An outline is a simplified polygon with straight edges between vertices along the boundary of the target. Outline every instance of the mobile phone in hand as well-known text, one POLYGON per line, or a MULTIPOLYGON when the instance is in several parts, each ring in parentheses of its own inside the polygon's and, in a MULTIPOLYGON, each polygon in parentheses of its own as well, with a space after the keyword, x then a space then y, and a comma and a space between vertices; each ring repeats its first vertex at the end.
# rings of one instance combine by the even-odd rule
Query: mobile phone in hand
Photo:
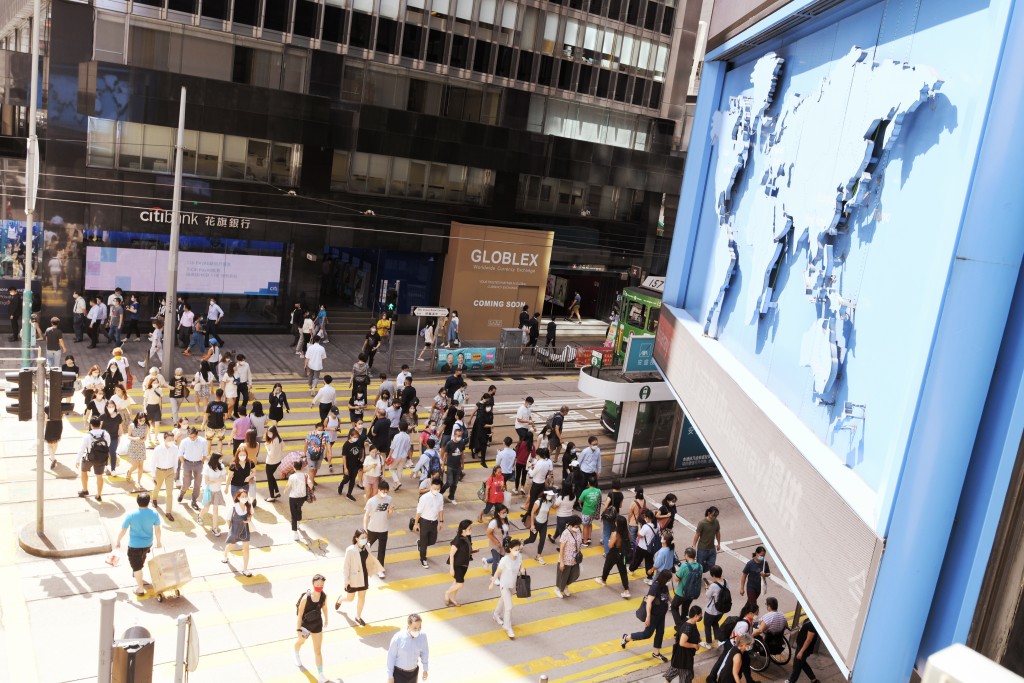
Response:
POLYGON ((300 630, 300 634, 302 638, 307 638, 309 637, 311 633, 307 628, 303 627, 300 630))

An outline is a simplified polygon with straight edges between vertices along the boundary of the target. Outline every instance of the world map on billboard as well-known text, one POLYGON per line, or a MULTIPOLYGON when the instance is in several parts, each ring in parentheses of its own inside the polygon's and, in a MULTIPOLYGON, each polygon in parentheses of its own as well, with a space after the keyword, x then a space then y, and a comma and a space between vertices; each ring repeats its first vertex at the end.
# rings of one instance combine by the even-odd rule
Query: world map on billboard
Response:
MULTIPOLYGON (((785 314, 777 309, 780 288, 802 286, 808 305, 816 312, 800 343, 799 364, 810 369, 809 397, 816 405, 833 406, 842 380, 849 339, 854 334, 860 276, 860 259, 849 258, 878 226, 877 212, 886 166, 919 107, 933 99, 943 83, 934 68, 893 60, 873 61, 866 50, 854 46, 819 82, 803 92, 790 92, 778 103, 774 95, 786 61, 775 53, 765 54, 752 68, 749 90, 728 99, 728 106, 715 113, 711 143, 717 147, 717 162, 708 175, 713 180, 715 209, 721 234, 710 276, 713 291, 703 322, 705 335, 716 339, 729 320, 721 315, 727 305, 745 325, 762 325, 766 319, 785 314), (779 275, 788 254, 800 278, 779 275), (736 220, 736 204, 744 202, 743 220, 736 220), (841 126, 813 125, 823 121, 842 122, 841 126), (745 263, 747 272, 740 272, 739 262, 745 263), (744 286, 734 286, 740 277, 744 286)), ((865 407, 849 400, 832 412, 834 433, 850 419, 863 419, 865 407)))

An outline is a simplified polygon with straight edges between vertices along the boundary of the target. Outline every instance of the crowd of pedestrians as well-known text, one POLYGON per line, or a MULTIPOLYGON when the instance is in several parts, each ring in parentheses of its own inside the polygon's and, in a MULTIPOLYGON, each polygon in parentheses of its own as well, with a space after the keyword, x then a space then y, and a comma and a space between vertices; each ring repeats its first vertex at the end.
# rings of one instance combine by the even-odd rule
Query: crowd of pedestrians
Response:
MULTIPOLYGON (((556 598, 572 600, 590 547, 600 551, 601 572, 594 580, 602 587, 616 573, 622 599, 632 599, 631 580, 646 584, 637 613, 641 627, 622 635, 621 644, 651 639, 653 657, 667 664, 665 680, 692 681, 694 656, 699 649, 721 648, 718 681, 737 680, 749 667, 750 637, 776 638, 788 627, 773 596, 765 601, 768 611, 758 621, 759 601, 771 572, 763 546, 756 549, 737 581, 739 615, 730 616, 732 590, 716 557, 722 546, 717 507, 709 507, 696 527, 691 544, 677 553, 674 533, 677 499, 673 493, 653 505, 638 486, 630 498, 616 479, 606 492, 599 487, 603 460, 598 438, 591 435, 580 449, 566 438, 568 405, 539 420, 533 397, 526 396, 516 411, 511 435, 494 444, 495 385, 467 402, 468 380, 457 366, 424 407, 427 419, 421 424, 415 379, 406 365, 394 380, 372 370, 374 355, 390 331, 375 323, 349 375, 325 373, 326 315, 295 317, 295 346, 316 415, 297 452, 287 453, 278 427, 293 407, 281 382, 259 397, 253 391, 253 372, 243 355, 220 351, 223 313, 211 298, 205 319, 178 302, 182 316, 192 313, 185 355, 199 356, 195 373, 178 368, 168 383, 153 366, 141 379, 141 406, 127 394, 134 379, 124 346, 114 346, 109 363, 90 368, 80 382, 87 426, 75 458, 81 474, 81 496, 88 496, 92 473, 98 503, 123 458, 139 509, 125 517, 122 535, 128 533, 129 560, 139 595, 145 594, 142 571, 147 551, 161 542, 160 528, 175 521, 175 502, 218 540, 222 561, 243 577, 252 577, 250 545, 257 530, 257 475, 261 461, 267 486, 265 502, 281 502, 296 541, 302 540, 303 507, 316 502, 324 472, 341 475, 336 494, 358 506, 351 511, 362 522, 345 549, 335 610, 351 611, 351 621, 362 627, 370 579, 385 580, 389 536, 402 486, 417 488, 415 509, 409 520, 423 569, 432 570, 430 548, 439 542, 449 544, 444 570, 451 578, 441 603, 458 608, 475 554, 486 568, 497 599, 492 618, 511 640, 516 637, 512 614, 528 556, 543 566, 546 545, 557 559, 550 571, 556 598), (445 531, 445 513, 469 502, 461 485, 473 460, 489 472, 476 492, 483 509, 459 516, 452 539, 445 531), (473 538, 473 519, 486 526, 479 541, 473 538), (382 380, 374 393, 369 388, 374 373, 382 380), (676 633, 665 639, 669 616, 676 633)), ((406 628, 394 635, 387 655, 389 681, 425 680, 430 657, 421 617, 411 614, 406 628)), ((306 639, 312 641, 319 681, 324 680, 322 643, 330 612, 324 576, 318 574, 297 602, 296 664, 306 639)), ((806 621, 794 641, 793 682, 804 672, 815 680, 806 661, 817 640, 813 625, 806 621)), ((80 322, 115 343, 125 341, 111 327, 111 308, 95 298, 96 316, 87 307, 80 322)), ((129 306, 112 314, 118 329, 138 338, 137 301, 131 296, 129 306)), ((57 360, 79 371, 60 336, 42 334, 57 360)), ((155 325, 144 367, 159 351, 160 326, 155 325)), ((457 315, 439 340, 457 344, 457 315)))

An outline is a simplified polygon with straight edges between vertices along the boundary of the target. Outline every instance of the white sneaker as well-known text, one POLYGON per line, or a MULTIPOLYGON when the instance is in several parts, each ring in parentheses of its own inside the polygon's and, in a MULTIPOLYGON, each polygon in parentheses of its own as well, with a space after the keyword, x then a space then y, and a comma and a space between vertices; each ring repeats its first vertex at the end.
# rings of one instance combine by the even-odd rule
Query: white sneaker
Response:
POLYGON ((295 541, 300 541, 301 539, 300 535, 298 531, 295 531, 293 535, 295 541))
POLYGON ((643 583, 649 586, 653 584, 653 582, 651 579, 647 578, 645 578, 644 580, 643 578, 643 583))
POLYGON ((566 596, 565 595, 561 590, 556 587, 555 586, 554 591, 555 593, 558 598, 563 598, 566 596))
POLYGON ((385 573, 384 571, 380 571, 377 575, 378 578, 383 580, 385 577, 385 573))
POLYGON ((606 581, 599 577, 597 577, 594 579, 599 585, 604 586, 606 585, 606 581))
POLYGON ((514 640, 515 636, 514 632, 510 629, 506 630, 507 635, 510 640, 514 640))
POLYGON ((536 560, 539 565, 545 565, 547 564, 543 557, 537 557, 536 560))
POLYGON ((492 616, 494 620, 498 625, 503 627, 504 625, 503 619, 501 616, 496 613, 492 613, 492 616))
POLYGON ((318 673, 318 683, 326 683, 326 679, 323 673, 319 672, 318 673))
POLYGON ((145 362, 143 361, 138 361, 138 365, 141 367, 145 367, 145 362))

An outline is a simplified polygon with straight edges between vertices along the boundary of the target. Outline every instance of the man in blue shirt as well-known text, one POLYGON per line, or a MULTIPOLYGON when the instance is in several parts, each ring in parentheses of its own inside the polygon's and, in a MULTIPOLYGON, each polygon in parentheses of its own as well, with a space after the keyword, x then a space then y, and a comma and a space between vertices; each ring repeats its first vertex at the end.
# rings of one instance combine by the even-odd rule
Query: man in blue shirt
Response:
POLYGON ((159 515, 149 507, 151 498, 149 494, 144 492, 137 496, 138 509, 126 515, 114 548, 120 548, 121 542, 126 532, 129 533, 128 549, 127 556, 137 584, 136 595, 141 596, 146 593, 142 576, 142 571, 146 556, 153 545, 155 535, 156 547, 162 547, 160 520, 159 515))
POLYGON ((426 635, 421 633, 422 625, 421 617, 417 614, 410 614, 407 621, 407 630, 398 632, 393 636, 388 650, 387 663, 388 683, 416 683, 419 675, 419 665, 422 664, 423 670, 422 681, 428 681, 428 668, 429 650, 426 635))

